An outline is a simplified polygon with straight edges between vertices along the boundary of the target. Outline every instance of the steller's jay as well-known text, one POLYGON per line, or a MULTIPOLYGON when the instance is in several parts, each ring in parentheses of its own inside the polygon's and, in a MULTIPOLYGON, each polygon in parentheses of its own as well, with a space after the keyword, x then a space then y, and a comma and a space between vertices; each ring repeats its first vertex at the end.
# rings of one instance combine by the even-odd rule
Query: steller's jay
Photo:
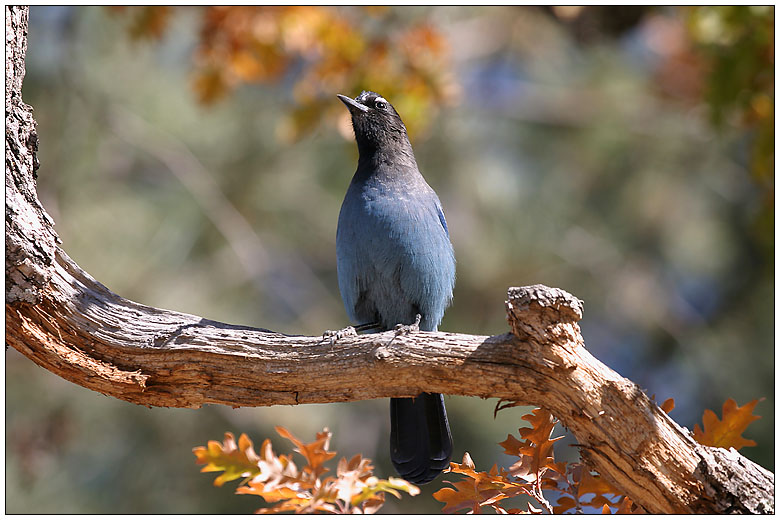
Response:
MULTIPOLYGON (((421 330, 435 331, 451 299, 455 278, 455 260, 446 222, 439 198, 419 172, 405 126, 395 108, 377 93, 364 91, 354 99, 338 95, 350 112, 359 154, 358 165, 341 207, 337 235, 337 267, 340 292, 350 319, 363 330, 380 331, 390 330, 396 325, 418 323, 421 330)), ((428 483, 448 466, 452 452, 452 441, 442 394, 423 393, 414 398, 391 398, 391 459, 398 473, 408 481, 418 484, 428 483)))

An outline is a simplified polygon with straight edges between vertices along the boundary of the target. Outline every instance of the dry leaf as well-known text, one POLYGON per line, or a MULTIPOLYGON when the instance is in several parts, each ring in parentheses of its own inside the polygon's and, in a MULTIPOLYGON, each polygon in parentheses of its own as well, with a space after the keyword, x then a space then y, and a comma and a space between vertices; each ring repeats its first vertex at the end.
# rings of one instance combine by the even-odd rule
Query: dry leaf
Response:
POLYGON ((197 458, 196 464, 207 464, 200 472, 213 472, 220 471, 224 472, 214 480, 214 486, 221 486, 226 482, 243 477, 250 477, 261 472, 258 466, 259 458, 254 451, 251 440, 244 434, 240 435, 238 445, 232 433, 226 432, 223 443, 209 440, 207 448, 202 446, 193 448, 193 452, 197 458))
POLYGON ((432 495, 437 499, 446 503, 441 512, 451 514, 465 509, 472 513, 482 513, 482 507, 491 506, 499 514, 542 512, 530 505, 529 510, 507 509, 498 504, 502 500, 523 494, 534 497, 549 513, 554 511, 542 494, 542 480, 553 482, 559 471, 564 471, 565 465, 554 462, 553 445, 563 437, 550 439, 550 435, 557 421, 545 410, 538 408, 522 418, 531 423, 531 428, 519 428, 523 441, 508 435, 506 440, 500 443, 506 453, 518 457, 518 461, 507 470, 494 465, 489 472, 477 472, 469 454, 465 452, 462 464, 452 463, 447 471, 464 475, 465 479, 455 483, 447 482, 455 488, 443 488, 432 495))
POLYGON ((328 452, 329 442, 332 435, 326 428, 321 432, 317 433, 317 440, 308 444, 304 444, 295 437, 287 430, 280 426, 276 426, 277 433, 291 441, 296 447, 295 451, 299 453, 305 457, 308 463, 303 472, 309 472, 316 478, 329 469, 321 465, 325 462, 336 456, 336 452, 328 452))
POLYGON ((716 447, 728 448, 732 447, 738 450, 746 446, 756 446, 755 441, 746 439, 741 436, 749 424, 761 417, 751 413, 760 400, 756 399, 739 408, 733 399, 728 399, 724 404, 722 410, 723 419, 719 420, 714 412, 706 409, 702 418, 703 430, 696 423, 693 436, 696 441, 704 445, 716 447))
POLYGON ((446 504, 441 510, 445 514, 453 514, 465 509, 472 513, 482 513, 481 507, 491 504, 506 497, 502 492, 503 485, 486 478, 474 479, 469 477, 456 483, 448 482, 454 489, 445 487, 434 493, 433 498, 446 504))
POLYGON ((232 434, 226 432, 223 444, 211 440, 206 447, 198 447, 194 449, 198 464, 206 464, 202 471, 223 471, 214 484, 220 486, 225 482, 244 476, 244 484, 236 490, 237 494, 257 495, 269 503, 270 507, 258 509, 256 513, 280 513, 284 512, 307 513, 374 513, 381 507, 387 492, 400 498, 399 490, 414 496, 419 493, 419 488, 402 479, 391 478, 385 481, 373 476, 373 467, 369 459, 364 459, 359 453, 349 460, 342 458, 338 465, 336 476, 321 477, 329 470, 322 464, 335 456, 335 452, 327 451, 332 434, 326 429, 318 433, 316 440, 310 443, 303 443, 283 427, 276 427, 277 432, 294 444, 296 452, 305 457, 306 465, 300 471, 289 455, 276 455, 268 438, 263 443, 259 455, 255 453, 249 438, 242 434, 237 445, 232 434))

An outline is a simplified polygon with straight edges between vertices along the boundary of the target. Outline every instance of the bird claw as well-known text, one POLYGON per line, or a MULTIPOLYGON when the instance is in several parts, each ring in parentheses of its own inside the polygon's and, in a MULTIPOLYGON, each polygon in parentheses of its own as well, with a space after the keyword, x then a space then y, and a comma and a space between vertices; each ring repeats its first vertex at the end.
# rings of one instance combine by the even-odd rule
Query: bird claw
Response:
POLYGON ((331 345, 334 346, 337 341, 344 338, 354 336, 358 336, 354 326, 349 326, 339 330, 325 330, 322 336, 323 340, 329 340, 331 345))
POLYGON ((399 324, 394 327, 395 336, 420 332, 420 327, 419 327, 421 320, 421 315, 417 313, 414 324, 407 325, 399 324))

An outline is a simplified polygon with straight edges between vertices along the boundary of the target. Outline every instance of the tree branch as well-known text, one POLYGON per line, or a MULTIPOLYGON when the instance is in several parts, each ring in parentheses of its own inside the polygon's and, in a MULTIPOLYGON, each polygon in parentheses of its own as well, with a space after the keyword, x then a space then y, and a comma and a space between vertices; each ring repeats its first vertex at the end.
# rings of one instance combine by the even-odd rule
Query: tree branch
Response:
POLYGON ((319 337, 288 336, 261 329, 219 323, 195 316, 146 306, 119 297, 84 272, 58 246, 52 222, 37 199, 34 177, 37 143, 31 109, 21 101, 21 80, 24 70, 27 8, 6 7, 8 42, 6 68, 6 342, 45 369, 79 385, 127 401, 148 406, 197 407, 209 403, 243 406, 333 402, 416 395, 422 391, 497 398, 545 406, 577 437, 582 455, 604 476, 651 513, 773 512, 774 475, 734 451, 700 446, 634 384, 599 362, 587 352, 577 323, 582 317, 582 303, 563 290, 537 286, 510 289, 506 304, 511 333, 491 337, 441 332, 398 334, 394 332, 348 337, 334 343, 319 337))

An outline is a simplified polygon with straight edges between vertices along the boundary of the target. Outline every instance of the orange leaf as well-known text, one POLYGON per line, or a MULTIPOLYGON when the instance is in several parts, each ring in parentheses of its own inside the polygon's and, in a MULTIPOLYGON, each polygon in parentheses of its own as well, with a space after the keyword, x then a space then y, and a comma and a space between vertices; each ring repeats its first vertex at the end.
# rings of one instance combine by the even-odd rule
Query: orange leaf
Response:
POLYGON ((523 450, 527 448, 527 444, 524 442, 517 439, 509 433, 505 441, 499 443, 504 449, 504 453, 516 456, 520 456, 524 453, 523 450))
POLYGON ((576 507, 576 503, 574 499, 568 496, 560 496, 557 501, 557 505, 553 507, 553 513, 557 515, 562 514, 567 511, 576 507))
POLYGON ((535 408, 531 414, 527 414, 521 418, 531 423, 532 428, 520 428, 519 431, 523 437, 537 445, 541 445, 550 440, 554 442, 564 437, 563 436, 553 439, 549 437, 557 421, 555 421, 549 411, 541 408, 535 408))
POLYGON ((433 494, 434 498, 446 504, 441 511, 446 514, 451 514, 467 508, 472 513, 481 513, 481 507, 489 505, 498 511, 504 508, 493 505, 504 499, 528 492, 527 484, 510 481, 504 470, 499 471, 496 463, 489 472, 478 472, 474 470, 474 464, 469 454, 465 452, 462 464, 450 463, 450 468, 446 471, 465 475, 465 479, 455 483, 449 482, 455 489, 445 487, 433 494))
POLYGON ((587 506, 598 508, 602 508, 606 505, 608 507, 617 506, 619 500, 615 500, 614 504, 611 500, 610 500, 602 495, 596 495, 592 500, 588 501, 582 501, 580 505, 587 506))
POLYGON ((620 504, 615 514, 637 514, 644 513, 644 509, 638 506, 634 506, 632 500, 628 497, 624 497, 620 504))
POLYGON ((541 479, 548 469, 557 472, 559 467, 555 463, 553 453, 553 444, 564 437, 549 438, 557 422, 547 409, 538 408, 521 418, 531 423, 532 428, 520 428, 519 432, 526 440, 522 446, 514 446, 520 455, 521 460, 511 468, 513 476, 521 476, 517 471, 526 471, 524 481, 535 481, 541 479), (529 461, 524 461, 524 457, 530 457, 530 468, 529 461), (528 479, 532 476, 533 480, 528 479))
POLYGON ((232 433, 226 431, 222 445, 216 441, 208 441, 208 447, 201 446, 192 449, 197 459, 196 464, 207 464, 200 472, 213 472, 220 471, 224 472, 213 481, 215 486, 221 486, 226 482, 242 477, 250 477, 261 472, 258 464, 260 459, 255 452, 251 440, 245 434, 241 434, 237 445, 232 433))
POLYGON ((444 472, 450 472, 462 474, 477 480, 486 473, 474 471, 475 466, 468 452, 465 451, 462 464, 455 463, 451 462, 449 468, 444 472))
POLYGON ((268 490, 263 482, 257 481, 252 481, 246 486, 241 487, 236 490, 236 494, 240 494, 257 495, 263 497, 268 503, 283 500, 288 500, 301 499, 306 497, 305 492, 300 492, 285 486, 268 486, 268 490))
POLYGON ((728 399, 724 404, 722 410, 723 419, 719 420, 714 412, 706 409, 702 417, 703 429, 700 429, 698 423, 694 427, 693 437, 696 441, 704 445, 716 447, 728 448, 733 447, 738 450, 746 446, 756 446, 755 441, 746 439, 741 436, 749 424, 761 417, 751 413, 760 400, 756 399, 738 408, 734 399, 728 399))
POLYGON ((570 463, 560 478, 563 488, 557 488, 567 495, 559 498, 557 507, 553 508, 555 513, 561 513, 574 508, 579 513, 582 506, 590 506, 596 508, 601 508, 605 505, 613 507, 618 505, 620 492, 599 475, 593 474, 590 468, 582 463, 570 463), (583 496, 593 494, 593 498, 588 501, 583 500, 583 496), (612 500, 603 495, 614 495, 612 500))
POLYGON ((445 506, 441 509, 444 514, 453 514, 464 509, 470 510, 471 513, 481 513, 481 505, 487 505, 501 499, 503 493, 495 485, 491 486, 483 481, 483 485, 479 485, 477 481, 468 478, 461 481, 453 483, 449 482, 455 489, 445 487, 434 493, 432 497, 441 502, 445 502, 445 506))
POLYGON ((304 470, 309 472, 316 477, 329 470, 321 464, 330 459, 336 456, 336 452, 327 451, 329 446, 329 442, 332 435, 327 429, 317 433, 317 440, 308 444, 304 444, 287 430, 278 425, 275 429, 281 436, 290 440, 296 447, 295 451, 299 453, 305 457, 308 463, 304 470))
POLYGON ((580 497, 588 493, 595 493, 596 495, 611 494, 617 496, 621 494, 621 492, 615 488, 601 476, 591 474, 591 472, 586 470, 583 473, 582 479, 579 484, 578 493, 580 497))
POLYGON ((668 414, 669 413, 674 409, 675 405, 674 399, 672 398, 668 398, 670 399, 665 400, 660 407, 664 412, 668 414))

